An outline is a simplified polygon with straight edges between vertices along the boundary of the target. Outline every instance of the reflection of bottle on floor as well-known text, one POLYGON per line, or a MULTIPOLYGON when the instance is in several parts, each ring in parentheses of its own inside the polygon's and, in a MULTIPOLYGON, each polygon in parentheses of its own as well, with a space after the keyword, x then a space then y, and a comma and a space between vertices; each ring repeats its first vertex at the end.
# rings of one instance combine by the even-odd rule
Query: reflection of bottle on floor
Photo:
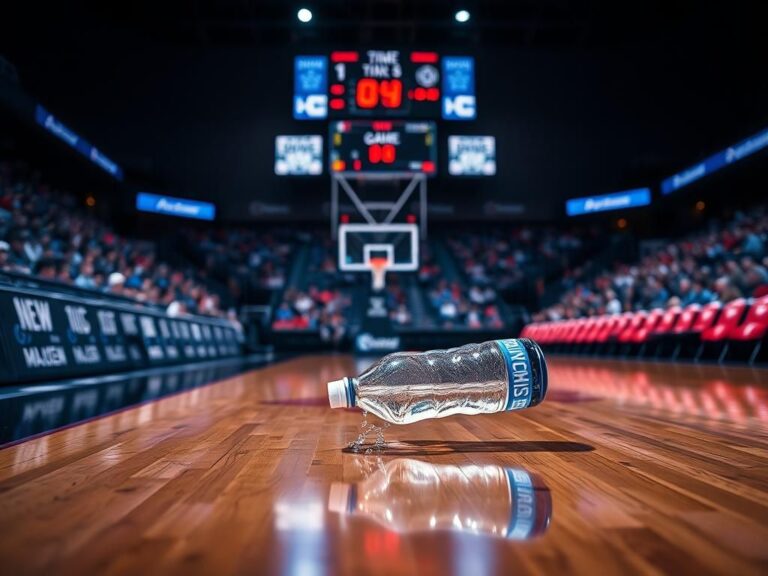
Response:
POLYGON ((536 484, 533 477, 525 470, 491 465, 438 465, 412 459, 395 459, 384 464, 375 472, 357 484, 333 483, 329 497, 329 510, 339 513, 364 516, 373 519, 396 532, 407 533, 434 530, 447 530, 502 537, 518 540, 527 540, 545 532, 549 524, 552 508, 550 492, 544 487, 536 484))

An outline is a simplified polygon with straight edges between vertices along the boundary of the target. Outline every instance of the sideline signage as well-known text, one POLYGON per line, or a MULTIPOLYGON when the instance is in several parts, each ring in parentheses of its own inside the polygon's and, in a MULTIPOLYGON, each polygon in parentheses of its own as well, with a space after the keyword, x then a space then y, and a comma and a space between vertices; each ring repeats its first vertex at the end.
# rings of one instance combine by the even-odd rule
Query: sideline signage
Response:
POLYGON ((158 311, 131 305, 12 287, 0 287, 0 370, 0 383, 47 378, 56 379, 136 368, 233 356, 239 354, 239 335, 233 326, 222 320, 202 318, 170 318, 158 311))

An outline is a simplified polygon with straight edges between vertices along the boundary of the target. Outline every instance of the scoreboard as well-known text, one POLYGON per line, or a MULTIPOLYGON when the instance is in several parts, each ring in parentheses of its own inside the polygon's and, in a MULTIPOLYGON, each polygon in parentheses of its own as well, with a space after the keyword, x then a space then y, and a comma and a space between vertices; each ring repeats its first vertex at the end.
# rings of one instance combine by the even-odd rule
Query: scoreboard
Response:
POLYGON ((362 51, 334 51, 326 55, 296 56, 294 66, 294 118, 300 120, 315 120, 341 118, 423 118, 451 120, 474 120, 476 115, 474 60, 471 56, 444 56, 432 51, 366 50, 362 51))
POLYGON ((329 116, 359 116, 384 117, 393 116, 438 117, 440 112, 440 73, 438 67, 438 55, 433 52, 412 52, 406 57, 398 50, 372 50, 365 52, 333 52, 330 56, 331 68, 329 76, 329 116))
POLYGON ((392 121, 388 120, 366 121, 335 121, 330 124, 330 171, 336 173, 374 172, 385 173, 422 173, 432 177, 436 171, 436 130, 434 121, 392 121))
MULTIPOLYGON (((475 89, 475 60, 473 56, 445 54, 436 51, 401 49, 342 49, 320 53, 294 56, 293 116, 294 120, 328 122, 327 158, 323 163, 322 137, 318 134, 279 136, 276 141, 275 170, 276 175, 321 175, 325 165, 333 176, 386 174, 395 179, 416 174, 436 176, 438 166, 437 123, 442 122, 441 129, 455 122, 476 120, 477 116, 475 89)), ((442 142, 447 143, 447 173, 451 176, 494 176, 496 172, 495 138, 491 136, 450 136, 442 142)))

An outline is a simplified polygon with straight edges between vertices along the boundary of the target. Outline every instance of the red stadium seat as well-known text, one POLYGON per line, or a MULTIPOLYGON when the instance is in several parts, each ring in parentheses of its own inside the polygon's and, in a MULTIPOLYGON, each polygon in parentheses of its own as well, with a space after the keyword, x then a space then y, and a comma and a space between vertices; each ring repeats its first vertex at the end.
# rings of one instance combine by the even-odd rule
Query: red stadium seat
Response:
POLYGON ((572 327, 567 333, 564 339, 564 343, 570 346, 576 343, 578 338, 580 334, 585 328, 588 320, 584 318, 580 318, 580 319, 572 321, 573 323, 572 327))
POLYGON ((620 315, 615 315, 606 318, 601 328, 597 331, 595 341, 596 343, 601 344, 607 342, 610 338, 612 331, 619 323, 623 321, 623 317, 620 315))
POLYGON ((593 341, 595 330, 598 324, 599 318, 597 317, 593 317, 588 319, 587 319, 578 335, 577 336, 574 342, 576 344, 580 344, 582 345, 593 341))
POLYGON ((671 356, 673 360, 679 357, 694 358, 698 356, 701 350, 700 334, 714 325, 722 309, 722 304, 718 302, 712 302, 702 307, 691 305, 685 308, 681 314, 675 326, 673 333, 675 337, 675 348, 671 356))
POLYGON ((618 316, 614 317, 614 321, 610 325, 606 332, 600 334, 599 349, 600 353, 612 354, 615 350, 620 336, 627 328, 635 314, 632 312, 625 312, 618 316))
POLYGON ((748 307, 748 303, 745 299, 739 298, 725 305, 716 323, 712 326, 702 331, 701 336, 701 340, 705 342, 717 342, 725 340, 729 338, 739 325, 748 307))
POLYGON ((730 339, 736 343, 742 345, 751 344, 751 352, 749 356, 749 363, 754 362, 763 345, 765 338, 768 333, 768 295, 754 301, 751 306, 742 324, 732 331, 730 339))
POLYGON ((722 309, 722 304, 718 302, 714 302, 704 306, 694 321, 691 325, 689 332, 697 334, 700 334, 714 325, 722 309))
POLYGON ((683 318, 682 311, 680 307, 675 306, 666 310, 657 325, 647 336, 647 342, 650 354, 655 357, 659 357, 668 354, 674 349, 673 343, 675 339, 673 332, 679 323, 678 320, 683 318))
POLYGON ((596 318, 592 326, 588 335, 584 341, 585 352, 591 350, 595 344, 597 344, 601 335, 610 324, 612 319, 610 316, 601 316, 596 318))
POLYGON ((688 332, 692 330, 692 327, 697 320, 702 307, 697 304, 692 304, 683 309, 673 328, 672 333, 676 334, 680 334, 688 332))
POLYGON ((665 335, 671 333, 675 325, 677 320, 681 313, 681 308, 676 306, 671 308, 670 308, 665 312, 656 326, 649 334, 651 336, 665 335))
POLYGON ((648 315, 643 325, 635 330, 631 335, 628 343, 634 347, 628 351, 634 351, 635 347, 638 356, 643 356, 646 352, 649 336, 656 328, 666 313, 663 309, 653 309, 648 315))
POLYGON ((625 344, 631 342, 634 335, 639 329, 643 327, 649 314, 644 311, 639 311, 634 314, 625 328, 618 337, 618 341, 625 344))
POLYGON ((663 309, 655 309, 648 313, 647 317, 643 325, 638 328, 630 335, 629 339, 630 343, 641 344, 646 342, 649 334, 655 329, 665 314, 663 309))
POLYGON ((634 316, 634 312, 626 312, 617 317, 617 321, 612 327, 610 331, 607 336, 607 340, 617 340, 619 336, 626 328, 631 320, 634 316))
POLYGON ((702 332, 700 336, 701 344, 699 351, 697 355, 697 359, 702 358, 708 351, 719 347, 718 361, 723 361, 728 352, 729 346, 728 342, 731 336, 738 328, 749 306, 748 302, 745 299, 741 298, 730 302, 723 307, 716 323, 702 332))

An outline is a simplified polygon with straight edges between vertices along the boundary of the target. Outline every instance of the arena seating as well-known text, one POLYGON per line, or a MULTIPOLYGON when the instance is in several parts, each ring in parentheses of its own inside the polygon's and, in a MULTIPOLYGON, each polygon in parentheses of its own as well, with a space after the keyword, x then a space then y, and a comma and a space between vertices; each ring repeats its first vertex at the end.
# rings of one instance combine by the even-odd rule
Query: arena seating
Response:
POLYGON ((737 212, 730 220, 710 223, 705 229, 677 240, 665 240, 655 243, 663 247, 644 249, 638 261, 618 261, 613 267, 605 266, 587 271, 580 269, 565 274, 563 281, 553 285, 561 288, 555 304, 535 314, 533 319, 538 321, 612 314, 623 311, 651 310, 655 308, 685 307, 691 304, 705 305, 715 301, 726 303, 739 298, 758 298, 768 293, 768 206, 758 205, 746 212, 737 212))
POLYGON ((221 303, 221 294, 210 288, 204 271, 194 266, 174 267, 159 260, 154 242, 123 237, 106 222, 81 208, 75 196, 52 188, 23 162, 0 161, 0 272, 25 275, 54 281, 90 292, 92 296, 111 295, 125 296, 136 302, 166 308, 171 315, 198 314, 223 317, 226 313, 221 303))
POLYGON ((681 357, 688 357, 698 361, 709 360, 725 361, 736 360, 752 363, 763 360, 768 338, 768 296, 753 299, 737 299, 725 305, 717 302, 701 307, 695 303, 683 309, 676 307, 666 310, 658 309, 578 319, 531 323, 523 329, 521 336, 534 339, 546 349, 566 353, 601 355, 629 358, 675 359, 681 357))
POLYGON ((768 304, 768 208, 760 204, 746 213, 737 213, 728 221, 712 224, 706 229, 677 241, 661 243, 664 247, 643 256, 638 263, 621 262, 611 270, 597 270, 591 278, 583 278, 560 296, 559 303, 534 315, 532 324, 525 328, 524 334, 541 340, 549 349, 571 353, 586 353, 624 357, 677 358, 701 361, 761 361, 767 332, 768 304))

